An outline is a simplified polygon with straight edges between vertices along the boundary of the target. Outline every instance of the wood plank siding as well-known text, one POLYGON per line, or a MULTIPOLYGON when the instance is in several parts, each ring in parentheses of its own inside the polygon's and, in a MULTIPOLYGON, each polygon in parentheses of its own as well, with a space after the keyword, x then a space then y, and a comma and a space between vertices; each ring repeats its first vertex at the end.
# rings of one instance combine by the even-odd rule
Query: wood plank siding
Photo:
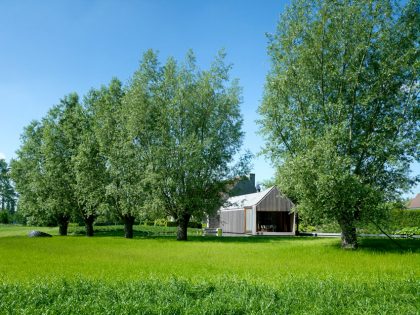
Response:
POLYGON ((280 193, 276 187, 274 187, 270 192, 270 193, 264 197, 258 205, 257 203, 257 211, 262 211, 266 212, 275 211, 290 212, 293 205, 291 201, 290 200, 286 198, 281 196, 280 193))
POLYGON ((261 192, 231 197, 227 201, 224 207, 221 207, 219 211, 220 219, 220 226, 224 233, 233 233, 237 234, 250 233, 254 235, 268 233, 294 233, 294 213, 290 212, 294 205, 290 200, 282 196, 277 187, 272 187, 261 192))
POLYGON ((221 211, 220 216, 220 225, 223 231, 223 232, 232 233, 245 233, 245 213, 244 209, 236 209, 238 210, 221 211))

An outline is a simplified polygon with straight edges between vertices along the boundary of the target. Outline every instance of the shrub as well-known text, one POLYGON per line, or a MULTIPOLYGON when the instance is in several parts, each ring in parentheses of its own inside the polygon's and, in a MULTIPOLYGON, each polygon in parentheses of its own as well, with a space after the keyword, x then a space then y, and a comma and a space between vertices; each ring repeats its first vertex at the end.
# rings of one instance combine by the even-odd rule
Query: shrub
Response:
POLYGON ((300 224, 299 227, 299 231, 302 232, 315 232, 317 230, 315 226, 303 224, 300 224))
POLYGON ((403 235, 407 235, 405 236, 410 237, 414 235, 420 235, 420 227, 408 227, 394 232, 394 234, 403 235))
POLYGON ((189 222, 188 227, 190 228, 194 228, 201 229, 202 227, 202 223, 198 222, 189 222))
MULTIPOLYGON (((394 209, 390 211, 389 221, 385 221, 376 223, 386 232, 389 233, 402 234, 406 233, 396 233, 407 228, 416 228, 420 227, 420 210, 408 210, 394 209)), ((329 222, 315 226, 315 230, 319 232, 340 232, 340 228, 337 223, 333 222, 329 222)), ((383 233, 373 224, 368 224, 359 228, 358 229, 358 233, 383 233)), ((299 230, 303 232, 310 232, 314 231, 309 223, 302 219, 302 222, 299 226, 299 230)))
MULTIPOLYGON (((201 229, 202 227, 202 223, 198 222, 196 222, 192 221, 188 223, 188 228, 192 228, 201 229)), ((166 224, 167 227, 177 227, 178 225, 178 223, 174 221, 168 221, 166 224)))
POLYGON ((420 227, 420 210, 393 210, 392 209, 391 214, 390 226, 392 230, 402 229, 406 227, 420 227))
POLYGON ((8 224, 11 223, 11 217, 8 211, 4 210, 5 211, 0 210, 0 223, 4 224, 8 224))
POLYGON ((12 218, 12 222, 16 224, 19 224, 26 225, 26 217, 19 211, 17 211, 13 213, 12 218))
POLYGON ((160 219, 156 219, 154 222, 154 226, 167 226, 167 220, 162 218, 160 219))

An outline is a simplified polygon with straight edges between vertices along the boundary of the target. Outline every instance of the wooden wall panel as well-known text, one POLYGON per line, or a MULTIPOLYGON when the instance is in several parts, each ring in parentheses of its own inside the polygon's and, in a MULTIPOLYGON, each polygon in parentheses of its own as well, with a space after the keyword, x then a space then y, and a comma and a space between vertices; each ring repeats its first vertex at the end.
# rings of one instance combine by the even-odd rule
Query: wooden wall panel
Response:
POLYGON ((221 226, 223 232, 232 233, 244 233, 245 223, 245 213, 243 209, 239 210, 229 211, 221 211, 220 216, 220 228, 221 226))
POLYGON ((270 192, 257 206, 257 211, 279 211, 290 212, 291 208, 292 208, 292 204, 290 200, 286 198, 281 196, 280 193, 277 188, 273 188, 270 192))

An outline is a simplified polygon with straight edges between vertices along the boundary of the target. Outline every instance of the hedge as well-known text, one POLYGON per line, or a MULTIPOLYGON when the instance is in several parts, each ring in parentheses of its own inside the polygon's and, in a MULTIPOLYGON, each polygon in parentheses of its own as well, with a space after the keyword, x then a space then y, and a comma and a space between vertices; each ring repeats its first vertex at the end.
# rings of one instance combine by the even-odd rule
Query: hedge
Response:
MULTIPOLYGON (((395 209, 391 211, 389 221, 379 224, 379 225, 385 232, 393 234, 400 234, 399 232, 406 229, 412 230, 412 228, 420 229, 420 210, 405 210, 395 209)), ((335 222, 326 223, 321 225, 313 226, 305 224, 305 221, 300 223, 299 230, 303 232, 340 232, 340 226, 335 222)), ((368 225, 358 228, 358 233, 383 233, 373 224, 368 224, 368 225)))
POLYGON ((392 210, 391 214, 390 225, 389 223, 390 228, 394 230, 401 229, 409 227, 420 227, 420 210, 392 210))
MULTIPOLYGON (((194 221, 188 223, 188 225, 189 228, 196 228, 201 229, 202 227, 202 223, 198 222, 192 222, 194 221)), ((168 221, 166 224, 167 227, 177 227, 178 225, 178 223, 176 222, 168 221)))

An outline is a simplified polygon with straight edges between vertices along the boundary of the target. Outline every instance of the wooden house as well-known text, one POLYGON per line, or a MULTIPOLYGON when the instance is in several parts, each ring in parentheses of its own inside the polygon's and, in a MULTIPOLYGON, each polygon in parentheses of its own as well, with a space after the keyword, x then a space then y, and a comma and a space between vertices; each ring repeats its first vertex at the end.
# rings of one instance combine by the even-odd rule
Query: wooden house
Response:
POLYGON ((295 215, 291 211, 293 207, 293 203, 288 199, 282 196, 278 189, 275 186, 263 191, 254 193, 231 197, 226 202, 218 211, 219 222, 219 226, 224 233, 246 234, 259 235, 294 235, 295 231, 295 215))

